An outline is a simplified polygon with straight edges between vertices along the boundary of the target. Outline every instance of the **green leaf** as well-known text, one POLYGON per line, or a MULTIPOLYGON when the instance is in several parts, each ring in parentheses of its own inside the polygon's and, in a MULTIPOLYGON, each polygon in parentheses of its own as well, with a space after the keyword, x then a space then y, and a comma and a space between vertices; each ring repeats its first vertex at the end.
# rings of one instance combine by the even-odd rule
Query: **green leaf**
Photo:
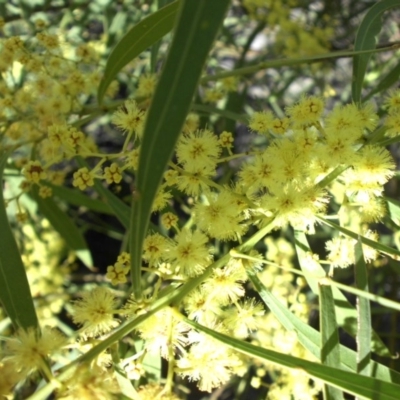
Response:
MULTIPOLYGON (((121 223, 127 230, 129 227, 130 211, 130 207, 127 205, 109 190, 103 186, 103 184, 98 179, 94 179, 94 188, 97 192, 104 200, 106 204, 121 223)), ((81 168, 85 167, 90 169, 89 165, 86 162, 82 157, 76 157, 78 164, 81 168)))
POLYGON ((172 43, 161 75, 152 100, 145 125, 137 175, 137 186, 133 201, 130 229, 131 273, 134 294, 136 298, 141 298, 141 258, 143 241, 148 227, 152 204, 165 169, 181 131, 186 116, 190 109, 191 104, 204 64, 230 2, 229 0, 210 0, 196 1, 186 0, 182 1, 172 43))
MULTIPOLYGON (((355 51, 362 50, 370 50, 376 48, 376 38, 382 28, 382 16, 385 11, 400 6, 400 0, 383 0, 375 4, 369 9, 359 27, 356 36, 354 48, 355 51)), ((359 103, 361 100, 361 95, 362 87, 368 64, 371 54, 364 54, 356 55, 353 60, 352 98, 354 102, 359 103)))
MULTIPOLYGON (((370 304, 369 300, 363 297, 359 296, 357 298, 358 326, 356 339, 357 343, 357 372, 364 375, 370 376, 371 372, 371 343, 370 339, 372 334, 372 328, 370 304)), ((355 249, 355 275, 356 285, 358 289, 368 292, 368 281, 367 268, 365 263, 361 241, 358 239, 355 249)))
MULTIPOLYGON (((321 340, 321 333, 317 331, 287 309, 280 300, 275 297, 262 283, 254 271, 247 269, 247 273, 251 282, 268 308, 285 328, 290 331, 295 331, 302 346, 317 358, 320 358, 321 340)), ((374 377, 390 382, 395 382, 400 384, 400 374, 390 369, 384 365, 372 361, 372 369, 374 377)), ((356 353, 343 345, 340 345, 341 359, 341 368, 347 370, 357 372, 356 353)))
POLYGON ((106 64, 104 76, 98 88, 98 102, 101 104, 106 89, 121 69, 136 57, 159 40, 172 29, 175 19, 179 3, 179 1, 175 1, 152 14, 141 21, 132 28, 126 34, 118 43, 111 52, 106 64))
POLYGON ((115 368, 115 376, 119 386, 122 395, 126 396, 127 399, 138 399, 140 398, 138 394, 131 381, 126 375, 120 368, 115 368))
POLYGON ((400 392, 400 385, 395 384, 364 376, 351 372, 331 367, 292 356, 256 346, 215 331, 186 318, 183 318, 185 322, 193 327, 197 330, 205 333, 236 351, 265 360, 292 369, 302 370, 310 376, 351 394, 369 399, 390 400, 397 400, 400 392))
POLYGON ((386 197, 385 199, 387 202, 388 207, 390 215, 394 222, 398 225, 400 225, 400 201, 398 201, 394 199, 386 197))
POLYGON ((93 265, 92 257, 82 233, 67 214, 62 210, 60 208, 52 198, 43 198, 39 196, 37 187, 34 187, 31 192, 31 195, 35 200, 42 215, 49 220, 50 223, 53 227, 61 236, 65 241, 68 247, 74 251, 78 257, 87 267, 91 268, 93 265))
MULTIPOLYGON (((327 275, 325 271, 316 261, 311 262, 309 255, 312 253, 309 246, 307 239, 304 233, 299 231, 295 231, 295 246, 300 265, 308 284, 313 292, 318 294, 318 281, 327 275)), ((335 304, 336 316, 337 324, 342 327, 347 332, 355 338, 357 331, 357 311, 347 300, 341 291, 336 287, 333 288, 333 293, 335 304)), ((371 344, 374 352, 382 356, 391 356, 390 352, 375 332, 373 332, 371 338, 371 344)), ((338 286, 337 282, 332 282, 333 286, 338 286)))
POLYGON ((106 214, 113 214, 109 206, 105 203, 99 200, 90 198, 88 195, 83 194, 80 190, 68 188, 64 186, 55 185, 50 183, 46 183, 52 190, 54 195, 60 199, 74 205, 85 207, 90 210, 101 213, 106 214))
MULTIPOLYGON (((11 320, 15 328, 19 327, 25 329, 32 327, 38 328, 38 321, 24 265, 21 259, 20 253, 13 235, 11 229, 6 212, 3 195, 3 191, 0 192, 0 225, 1 229, 0 252, 0 299, 5 311, 11 320)), ((9 154, 3 152, 0 156, 0 183, 3 183, 3 173, 9 154)))
POLYGON ((273 68, 274 69, 287 66, 295 66, 304 64, 308 64, 325 62, 335 58, 352 57, 359 55, 369 54, 387 51, 394 51, 398 48, 394 46, 385 46, 378 49, 358 50, 360 51, 353 50, 339 51, 335 51, 327 53, 311 56, 296 58, 285 58, 275 59, 249 66, 205 76, 201 78, 201 84, 222 79, 233 76, 250 75, 262 70, 273 68))
POLYGON ((218 108, 207 105, 199 104, 193 104, 192 106, 192 110, 196 112, 203 112, 209 114, 215 114, 220 115, 225 118, 233 121, 237 121, 245 123, 248 123, 249 118, 245 115, 236 113, 231 111, 227 109, 218 109, 218 108))
MULTIPOLYGON (((320 320, 321 342, 321 362, 328 366, 335 367, 339 367, 341 363, 340 348, 338 330, 336 322, 334 299, 332 291, 332 288, 326 280, 320 280, 318 286, 319 286, 320 302, 320 320)), ((336 388, 328 385, 324 385, 323 390, 324 396, 324 400, 343 400, 343 393, 336 388)))
POLYGON ((342 227, 327 219, 320 217, 316 217, 323 223, 330 226, 348 236, 356 240, 360 239, 363 244, 369 246, 382 253, 392 255, 399 257, 400 255, 400 251, 380 243, 367 238, 356 233, 352 231, 342 227))
POLYGON ((400 74, 400 62, 399 62, 382 78, 368 94, 363 100, 363 102, 367 101, 368 100, 374 95, 380 92, 384 92, 398 82, 400 74))

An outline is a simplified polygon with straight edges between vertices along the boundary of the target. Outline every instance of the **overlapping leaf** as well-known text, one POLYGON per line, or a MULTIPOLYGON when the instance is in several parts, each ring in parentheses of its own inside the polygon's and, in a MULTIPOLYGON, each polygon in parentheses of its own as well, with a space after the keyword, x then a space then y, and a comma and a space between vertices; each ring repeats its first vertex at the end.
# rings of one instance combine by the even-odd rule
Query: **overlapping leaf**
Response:
POLYGON ((390 400, 397 400, 400 389, 400 385, 395 384, 368 377, 351 372, 342 370, 306 360, 272 350, 259 347, 250 343, 236 339, 208 328, 188 319, 184 319, 186 323, 237 351, 274 363, 280 366, 289 368, 300 369, 309 375, 337 388, 354 395, 369 399, 390 400))
POLYGON ((186 116, 190 109, 191 103, 206 59, 229 4, 230 0, 204 0, 199 2, 187 0, 182 2, 172 43, 158 84, 152 100, 145 125, 137 175, 137 185, 134 197, 130 228, 131 272, 134 293, 136 297, 141 298, 141 258, 142 246, 149 222, 152 204, 167 164, 171 156, 186 116))
POLYGON ((141 21, 128 31, 113 49, 107 61, 104 76, 98 88, 98 100, 101 104, 105 91, 111 82, 122 68, 144 51, 159 40, 172 29, 176 16, 177 10, 179 5, 179 1, 175 1, 157 11, 141 21))

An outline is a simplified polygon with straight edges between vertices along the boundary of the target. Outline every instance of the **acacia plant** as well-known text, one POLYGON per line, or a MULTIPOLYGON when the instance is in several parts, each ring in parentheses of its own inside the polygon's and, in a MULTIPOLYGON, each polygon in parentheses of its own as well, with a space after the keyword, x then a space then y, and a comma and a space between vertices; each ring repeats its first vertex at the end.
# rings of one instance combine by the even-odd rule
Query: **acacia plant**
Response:
POLYGON ((393 22, 399 0, 382 0, 375 3, 253 0, 133 1, 119 2, 71 2, 45 1, 2 4, 0 67, 0 179, 4 186, 0 200, 0 297, 1 303, 0 396, 7 399, 194 399, 196 391, 204 398, 261 399, 342 399, 348 394, 367 399, 397 399, 400 392, 400 373, 396 361, 398 296, 400 203, 397 199, 396 145, 400 134, 400 90, 395 88, 400 71, 396 39, 400 31, 393 22), (115 260, 103 270, 95 248, 87 243, 88 231, 100 231, 105 249, 118 242, 115 260))

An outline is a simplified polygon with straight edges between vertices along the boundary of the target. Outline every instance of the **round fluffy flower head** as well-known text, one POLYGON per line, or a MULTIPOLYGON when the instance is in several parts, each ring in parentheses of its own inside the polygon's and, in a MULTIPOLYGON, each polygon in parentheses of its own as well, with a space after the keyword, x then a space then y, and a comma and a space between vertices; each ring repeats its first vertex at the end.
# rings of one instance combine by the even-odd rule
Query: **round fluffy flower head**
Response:
MULTIPOLYGON (((215 388, 221 387, 224 383, 228 382, 231 376, 242 364, 237 355, 225 345, 210 339, 206 338, 197 343, 192 345, 189 351, 183 354, 181 358, 177 360, 177 372, 183 376, 187 377, 191 380, 198 381, 199 390, 211 392, 215 388)), ((217 330, 221 331, 220 326, 217 330)))
POLYGON ((360 138, 365 127, 369 126, 369 122, 365 120, 365 116, 363 117, 360 113, 356 104, 348 104, 343 106, 336 106, 327 117, 326 120, 325 130, 328 136, 335 138, 339 136, 344 138, 348 141, 354 142, 360 138))
POLYGON ((86 167, 80 169, 73 174, 73 181, 72 183, 74 187, 78 187, 80 190, 84 190, 88 187, 90 187, 94 185, 94 179, 95 177, 93 172, 88 170, 86 167))
POLYGON ((273 128, 275 118, 271 111, 267 111, 265 112, 255 112, 251 117, 249 123, 249 127, 251 130, 260 134, 268 134, 271 129, 273 128))
POLYGON ((157 314, 153 315, 141 324, 137 329, 140 333, 140 335, 146 342, 146 349, 151 352, 159 352, 163 358, 169 359, 169 348, 172 346, 178 349, 182 352, 187 342, 186 334, 189 328, 186 324, 181 321, 177 320, 170 308, 165 308, 165 309, 158 311, 157 314))
POLYGON ((293 126, 305 126, 314 124, 318 122, 323 112, 324 108, 324 102, 322 98, 317 96, 311 96, 309 97, 303 96, 297 104, 291 106, 286 109, 287 114, 290 116, 293 126))
POLYGON ((390 113, 400 110, 400 92, 399 88, 394 90, 390 90, 388 94, 388 97, 386 98, 385 105, 390 113))
POLYGON ((177 147, 177 158, 181 164, 194 164, 198 166, 207 166, 209 162, 218 158, 221 152, 221 148, 217 136, 211 131, 207 129, 189 133, 180 137, 177 147))
POLYGON ((277 214, 275 221, 277 226, 285 226, 288 222, 295 228, 307 230, 308 228, 312 228, 315 222, 315 214, 323 212, 328 201, 326 194, 322 189, 311 185, 305 185, 301 186, 296 184, 288 184, 281 188, 276 187, 276 191, 274 192, 274 196, 266 195, 261 199, 261 206, 266 216, 268 222, 270 215, 270 211, 277 214))
POLYGON ((359 116, 365 128, 371 131, 376 127, 379 121, 379 117, 376 113, 372 104, 370 103, 365 103, 358 111, 359 116))
POLYGON ((23 374, 15 369, 15 366, 9 361, 5 362, 0 360, 0 398, 4 399, 11 398, 13 388, 18 382, 24 378, 23 374))
POLYGON ((141 97, 150 97, 153 93, 156 85, 156 81, 157 77, 155 74, 143 74, 145 75, 141 75, 138 81, 138 87, 136 91, 136 96, 141 97))
POLYGON ((220 87, 217 87, 213 88, 209 88, 205 89, 204 94, 204 99, 203 97, 204 102, 209 103, 216 103, 221 100, 224 96, 225 95, 225 91, 220 87))
POLYGON ((145 116, 145 112, 139 108, 135 100, 131 99, 125 102, 123 106, 118 109, 113 115, 111 121, 121 130, 125 133, 129 133, 136 132, 139 137, 142 132, 141 128, 144 121, 145 116))
POLYGON ((197 203, 194 209, 195 220, 198 227, 212 237, 222 240, 237 240, 240 236, 244 234, 247 228, 245 224, 242 224, 244 217, 243 213, 244 209, 243 205, 238 204, 236 196, 227 190, 220 192, 220 194, 210 195, 210 204, 197 203))
POLYGON ((58 48, 59 47, 59 43, 58 36, 56 35, 52 35, 47 33, 41 32, 40 32, 36 34, 36 37, 41 44, 49 50, 54 50, 58 48))
POLYGON ((135 171, 136 171, 138 167, 140 150, 140 146, 130 151, 125 161, 124 168, 129 168, 134 170, 135 171))
POLYGON ((273 120, 271 129, 272 133, 279 135, 283 135, 289 129, 290 123, 290 119, 286 117, 280 119, 278 118, 276 118, 273 120))
POLYGON ((355 179, 367 183, 365 184, 378 182, 381 185, 385 184, 394 174, 395 164, 388 150, 384 148, 375 146, 365 146, 357 153, 358 157, 355 156, 353 164, 355 170, 349 171, 349 175, 353 175, 355 179))
POLYGON ((155 212, 163 210, 168 204, 172 196, 171 192, 167 189, 165 185, 162 185, 157 192, 154 200, 152 206, 152 212, 155 212))
POLYGON ((143 259, 151 265, 155 265, 162 262, 164 258, 169 247, 168 240, 163 236, 157 233, 153 234, 149 234, 145 239, 143 249, 143 259))
POLYGON ((399 135, 400 133, 400 108, 396 109, 392 109, 394 110, 387 116, 385 121, 385 125, 387 128, 387 130, 385 134, 390 137, 395 137, 399 135))
POLYGON ((171 262, 172 266, 176 268, 179 274, 183 276, 184 278, 196 276, 203 272, 205 268, 209 265, 212 259, 209 248, 207 248, 208 237, 199 231, 192 232, 185 229, 176 235, 173 243, 170 248, 168 255, 168 260, 171 262))
POLYGON ((236 301, 245 294, 245 291, 242 283, 244 278, 243 270, 234 265, 230 264, 224 268, 214 270, 212 276, 205 281, 202 288, 208 293, 208 299, 212 298, 221 305, 226 305, 236 301))
POLYGON ((211 162, 208 164, 202 164, 198 165, 195 163, 192 164, 188 163, 185 166, 185 171, 177 177, 176 181, 176 185, 178 189, 184 192, 190 196, 198 196, 202 193, 205 193, 209 191, 208 181, 214 177, 216 173, 215 168, 215 162, 211 162))
POLYGON ((223 89, 229 92, 233 92, 237 91, 238 87, 238 81, 239 83, 238 77, 234 76, 230 76, 232 77, 223 78, 220 82, 221 85, 223 89))
POLYGON ((4 48, 9 51, 13 53, 15 53, 19 50, 23 49, 24 48, 24 44, 22 40, 19 36, 13 36, 8 38, 3 42, 3 44, 4 48))
POLYGON ((89 43, 81 43, 75 50, 75 54, 78 59, 84 62, 88 63, 96 61, 98 58, 96 51, 89 43))
POLYGON ((119 387, 113 372, 97 365, 91 366, 84 364, 79 366, 65 383, 57 395, 57 399, 62 400, 90 400, 94 399, 99 400, 109 400, 116 399, 117 394, 120 392, 119 387))
POLYGON ((54 123, 48 127, 48 137, 51 142, 55 145, 59 145, 63 144, 63 143, 69 135, 69 126, 65 123, 60 123, 58 124, 54 123))
POLYGON ((226 316, 224 322, 228 329, 234 333, 235 337, 242 338, 246 338, 250 333, 258 328, 261 321, 258 317, 262 316, 265 313, 263 305, 259 303, 254 299, 247 299, 239 303, 238 301, 237 308, 233 308, 227 311, 226 316))
POLYGON ((111 290, 105 287, 97 287, 89 292, 84 292, 79 300, 75 301, 73 305, 73 311, 72 316, 74 323, 81 325, 83 334, 89 337, 94 337, 110 331, 112 329, 118 325, 118 321, 114 319, 114 315, 117 303, 115 298, 111 290))
POLYGON ((40 335, 35 329, 31 328, 26 331, 21 329, 16 334, 14 338, 7 339, 5 350, 6 360, 12 363, 17 371, 22 371, 27 374, 39 369, 45 365, 43 359, 48 356, 60 350, 66 343, 65 338, 56 330, 45 327, 40 335))
POLYGON ((193 113, 189 113, 186 118, 183 128, 182 127, 182 132, 185 134, 196 131, 198 129, 199 125, 199 117, 198 115, 193 113))
POLYGON ((333 267, 345 268, 355 263, 355 257, 354 250, 355 240, 350 238, 342 237, 336 237, 326 243, 326 249, 328 252, 328 259, 333 267))
POLYGON ((24 166, 23 170, 23 174, 28 182, 34 183, 38 184, 40 180, 45 179, 46 179, 47 175, 47 174, 39 161, 30 161, 24 166))

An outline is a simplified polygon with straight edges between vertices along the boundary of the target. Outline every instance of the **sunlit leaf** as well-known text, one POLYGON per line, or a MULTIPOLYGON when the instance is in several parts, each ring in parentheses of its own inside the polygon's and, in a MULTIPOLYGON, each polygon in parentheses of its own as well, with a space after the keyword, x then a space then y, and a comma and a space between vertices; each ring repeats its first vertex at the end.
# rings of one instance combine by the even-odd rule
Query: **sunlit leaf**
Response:
POLYGON ((137 175, 137 185, 134 197, 130 228, 131 272, 133 291, 136 297, 141 298, 141 260, 142 246, 149 222, 152 204, 167 164, 171 156, 185 119, 190 109, 191 103, 205 62, 214 39, 223 20, 229 4, 230 0, 204 0, 200 2, 187 0, 182 2, 173 38, 165 64, 152 100, 145 125, 137 175))
MULTIPOLYGON (((341 363, 340 348, 338 329, 336 321, 335 308, 334 299, 331 286, 324 280, 319 280, 319 287, 320 311, 321 350, 321 362, 328 366, 335 367, 339 367, 341 363)), ((336 388, 325 384, 323 388, 324 400, 343 400, 343 393, 336 388)))
POLYGON ((218 332, 185 318, 185 322, 193 327, 197 330, 206 334, 237 351, 265 360, 286 368, 300 370, 317 379, 351 394, 369 399, 390 400, 397 400, 400 389, 400 385, 395 384, 368 377, 351 372, 327 366, 282 353, 272 350, 263 348, 218 332))
MULTIPOLYGON (((371 359, 371 343, 370 339, 372 332, 372 327, 370 303, 368 299, 367 299, 358 295, 357 300, 358 326, 356 339, 357 341, 357 372, 365 375, 370 376, 371 372, 371 367, 370 363, 371 359)), ((355 249, 355 279, 357 288, 362 290, 368 292, 368 276, 361 241, 358 239, 355 249)))
MULTIPOLYGON (((285 328, 290 331, 295 331, 302 346, 317 358, 320 358, 321 340, 321 333, 310 326, 295 315, 284 306, 282 302, 273 295, 262 283, 255 272, 248 269, 247 271, 249 278, 255 289, 268 308, 285 328)), ((371 361, 372 365, 373 376, 379 379, 400 384, 400 374, 382 364, 371 361)), ((356 354, 357 353, 340 344, 341 362, 341 368, 357 372, 356 354)))
MULTIPOLYGON (((305 274, 304 276, 311 289, 314 293, 318 294, 318 281, 322 278, 326 276, 326 273, 319 263, 310 259, 311 250, 308 243, 306 236, 303 232, 295 231, 295 246, 301 269, 305 274)), ((337 324, 343 328, 347 332, 354 337, 356 337, 357 331, 357 311, 348 301, 341 291, 337 287, 333 287, 333 295, 335 300, 335 304, 337 324)), ((371 338, 371 345, 375 353, 384 356, 391 356, 389 351, 377 334, 373 330, 371 338)))

